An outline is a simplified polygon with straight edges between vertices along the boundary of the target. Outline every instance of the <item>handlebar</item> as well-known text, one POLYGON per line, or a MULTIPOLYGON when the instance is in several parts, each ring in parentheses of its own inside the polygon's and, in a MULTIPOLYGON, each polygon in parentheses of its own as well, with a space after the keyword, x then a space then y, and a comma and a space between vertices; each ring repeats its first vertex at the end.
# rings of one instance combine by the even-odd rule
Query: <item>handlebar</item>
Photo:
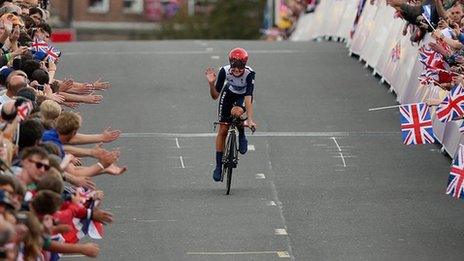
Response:
MULTIPOLYGON (((246 127, 244 128, 249 128, 252 132, 253 134, 256 130, 256 127, 255 126, 251 126, 251 127, 245 122, 247 121, 241 121, 244 122, 241 126, 246 127)), ((217 125, 223 125, 230 126, 231 124, 232 123, 224 122, 214 122, 213 125, 214 125, 214 129, 215 129, 217 125)), ((238 125, 237 123, 236 125, 238 125)))

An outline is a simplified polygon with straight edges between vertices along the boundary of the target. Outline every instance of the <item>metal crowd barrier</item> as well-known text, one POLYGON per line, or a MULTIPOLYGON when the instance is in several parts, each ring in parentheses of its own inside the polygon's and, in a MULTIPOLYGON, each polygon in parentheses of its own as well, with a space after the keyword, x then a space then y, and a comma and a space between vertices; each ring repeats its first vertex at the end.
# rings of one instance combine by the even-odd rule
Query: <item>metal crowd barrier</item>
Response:
MULTIPOLYGON (((397 96, 397 101, 401 104, 415 103, 424 101, 428 98, 444 98, 446 92, 435 86, 421 86, 418 78, 423 70, 423 66, 418 60, 418 44, 411 44, 409 32, 403 37, 403 30, 405 23, 401 18, 395 18, 394 8, 386 5, 386 0, 377 0, 372 6, 368 0, 360 17, 357 28, 351 39, 350 35, 357 12, 358 1, 352 0, 322 0, 314 13, 303 15, 298 22, 295 31, 290 39, 294 41, 305 41, 324 38, 342 39, 347 43, 347 47, 350 53, 358 55, 360 60, 373 69, 373 74, 377 74, 381 77, 381 81, 388 83, 397 96)), ((443 145, 442 150, 454 157, 463 135, 458 131, 462 121, 454 121, 445 124, 433 117, 433 128, 437 139, 443 145)), ((429 34, 420 43, 421 46, 432 40, 429 34)))

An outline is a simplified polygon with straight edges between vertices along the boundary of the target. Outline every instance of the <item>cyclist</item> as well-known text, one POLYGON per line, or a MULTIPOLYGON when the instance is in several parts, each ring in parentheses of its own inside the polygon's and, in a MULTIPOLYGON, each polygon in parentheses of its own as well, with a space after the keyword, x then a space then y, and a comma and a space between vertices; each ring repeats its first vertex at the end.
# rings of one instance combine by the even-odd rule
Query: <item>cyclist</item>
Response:
MULTIPOLYGON (((218 114, 218 121, 222 123, 230 123, 234 117, 240 117, 247 111, 248 123, 248 127, 256 127, 253 117, 253 96, 255 73, 250 67, 246 66, 248 59, 248 54, 246 50, 242 48, 233 48, 229 54, 229 65, 223 66, 219 71, 218 76, 213 68, 206 69, 206 76, 210 89, 210 94, 213 100, 219 99, 218 114)), ((222 160, 225 142, 228 131, 228 125, 220 124, 216 139, 216 166, 213 172, 213 179, 220 182, 222 171, 222 160)), ((244 155, 247 152, 248 142, 246 138, 243 126, 238 128, 239 134, 239 152, 244 155)))

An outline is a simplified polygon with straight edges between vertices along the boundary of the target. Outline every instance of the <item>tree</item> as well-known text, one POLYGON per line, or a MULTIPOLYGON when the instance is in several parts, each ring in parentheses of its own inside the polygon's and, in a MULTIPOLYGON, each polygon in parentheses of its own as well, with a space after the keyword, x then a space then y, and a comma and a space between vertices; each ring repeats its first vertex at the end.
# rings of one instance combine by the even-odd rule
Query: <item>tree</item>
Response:
POLYGON ((266 0, 218 0, 210 14, 198 14, 194 16, 188 16, 187 11, 187 6, 183 5, 180 11, 173 19, 162 23, 162 28, 159 34, 159 38, 166 39, 257 39, 261 36, 259 30, 261 26, 265 4, 266 0))

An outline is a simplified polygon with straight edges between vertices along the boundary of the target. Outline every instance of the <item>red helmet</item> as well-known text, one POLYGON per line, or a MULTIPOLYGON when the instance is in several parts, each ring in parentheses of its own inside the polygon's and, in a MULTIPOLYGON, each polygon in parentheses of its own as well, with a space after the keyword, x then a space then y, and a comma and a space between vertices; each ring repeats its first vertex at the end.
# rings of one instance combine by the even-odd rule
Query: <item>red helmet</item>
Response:
POLYGON ((242 48, 235 48, 231 50, 229 54, 229 60, 231 67, 236 68, 244 68, 248 60, 248 54, 246 50, 242 48))

